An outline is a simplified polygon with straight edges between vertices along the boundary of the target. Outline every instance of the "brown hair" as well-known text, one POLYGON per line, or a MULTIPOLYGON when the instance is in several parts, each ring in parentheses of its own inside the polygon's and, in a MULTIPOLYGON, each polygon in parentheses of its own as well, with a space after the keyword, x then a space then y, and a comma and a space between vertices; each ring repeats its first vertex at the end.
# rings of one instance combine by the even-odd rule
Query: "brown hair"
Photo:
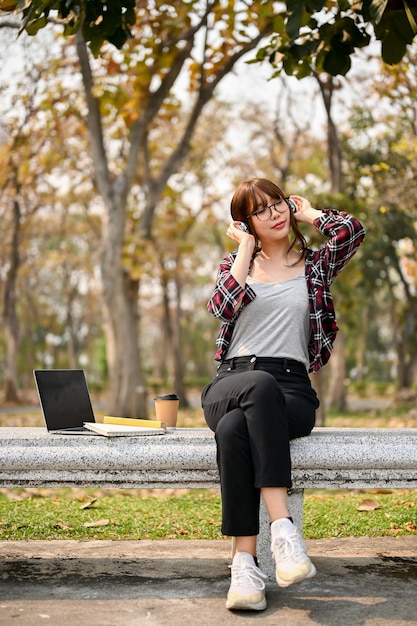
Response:
MULTIPOLYGON (((261 178, 253 178, 241 183, 236 189, 231 201, 231 213, 233 220, 247 223, 250 233, 257 237, 251 222, 257 218, 251 218, 250 223, 247 216, 256 211, 260 201, 265 201, 266 205, 269 198, 285 198, 284 192, 274 182, 261 178)), ((300 258, 304 257, 307 249, 307 242, 300 230, 297 222, 292 211, 290 209, 290 224, 294 235, 294 239, 289 247, 288 254, 298 243, 300 247, 300 258)), ((261 249, 258 243, 253 254, 257 254, 261 249)))

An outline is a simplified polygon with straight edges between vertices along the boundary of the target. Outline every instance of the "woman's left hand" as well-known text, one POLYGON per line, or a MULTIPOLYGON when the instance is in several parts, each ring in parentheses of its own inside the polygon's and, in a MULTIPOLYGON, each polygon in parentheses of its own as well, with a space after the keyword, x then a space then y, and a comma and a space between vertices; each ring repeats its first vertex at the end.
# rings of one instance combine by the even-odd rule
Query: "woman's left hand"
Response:
POLYGON ((313 208, 309 200, 301 196, 295 195, 290 195, 291 198, 295 203, 297 207, 297 210, 294 214, 295 220, 302 222, 306 222, 312 224, 314 220, 323 215, 322 211, 313 208))
POLYGON ((307 209, 312 208, 311 202, 305 198, 301 196, 295 195, 291 195, 290 197, 294 202, 296 204, 297 210, 295 213, 295 217, 297 218, 297 215, 302 213, 307 210, 307 209))

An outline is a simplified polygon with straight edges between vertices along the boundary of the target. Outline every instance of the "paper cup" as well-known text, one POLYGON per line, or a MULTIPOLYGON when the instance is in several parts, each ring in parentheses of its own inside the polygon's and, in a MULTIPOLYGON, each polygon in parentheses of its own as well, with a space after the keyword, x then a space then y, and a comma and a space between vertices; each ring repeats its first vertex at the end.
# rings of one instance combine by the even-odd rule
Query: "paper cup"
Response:
POLYGON ((155 407, 156 419, 162 422, 164 422, 167 427, 176 427, 178 414, 179 400, 178 396, 175 394, 167 394, 169 395, 155 397, 154 400, 155 407))

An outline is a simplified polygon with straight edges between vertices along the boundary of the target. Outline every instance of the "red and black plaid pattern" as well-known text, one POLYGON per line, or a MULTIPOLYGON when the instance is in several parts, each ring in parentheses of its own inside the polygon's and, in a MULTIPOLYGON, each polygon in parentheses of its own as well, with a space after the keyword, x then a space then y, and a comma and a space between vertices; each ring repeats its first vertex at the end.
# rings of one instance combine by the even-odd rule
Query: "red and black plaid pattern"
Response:
MULTIPOLYGON (((311 339, 308 347, 310 360, 309 371, 318 371, 329 359, 338 328, 330 287, 334 279, 354 255, 365 236, 365 231, 359 220, 345 212, 327 209, 322 216, 314 221, 315 228, 330 240, 318 250, 308 249, 305 260, 305 270, 309 301, 311 328, 311 339)), ((247 285, 243 289, 230 273, 236 254, 236 250, 226 256, 220 264, 214 289, 208 304, 208 310, 222 322, 216 341, 217 349, 214 359, 220 361, 225 358, 232 336, 235 323, 241 312, 256 296, 253 290, 247 285)))

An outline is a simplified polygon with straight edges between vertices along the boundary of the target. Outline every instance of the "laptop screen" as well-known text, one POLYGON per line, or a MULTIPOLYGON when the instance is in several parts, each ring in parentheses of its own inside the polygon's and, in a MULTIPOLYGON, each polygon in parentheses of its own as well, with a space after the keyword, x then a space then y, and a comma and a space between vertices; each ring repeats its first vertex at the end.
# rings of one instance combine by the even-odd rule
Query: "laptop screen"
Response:
POLYGON ((95 420, 84 372, 83 370, 34 370, 34 375, 40 402, 46 425, 48 431, 71 428, 82 427, 84 422, 94 422, 95 420))

